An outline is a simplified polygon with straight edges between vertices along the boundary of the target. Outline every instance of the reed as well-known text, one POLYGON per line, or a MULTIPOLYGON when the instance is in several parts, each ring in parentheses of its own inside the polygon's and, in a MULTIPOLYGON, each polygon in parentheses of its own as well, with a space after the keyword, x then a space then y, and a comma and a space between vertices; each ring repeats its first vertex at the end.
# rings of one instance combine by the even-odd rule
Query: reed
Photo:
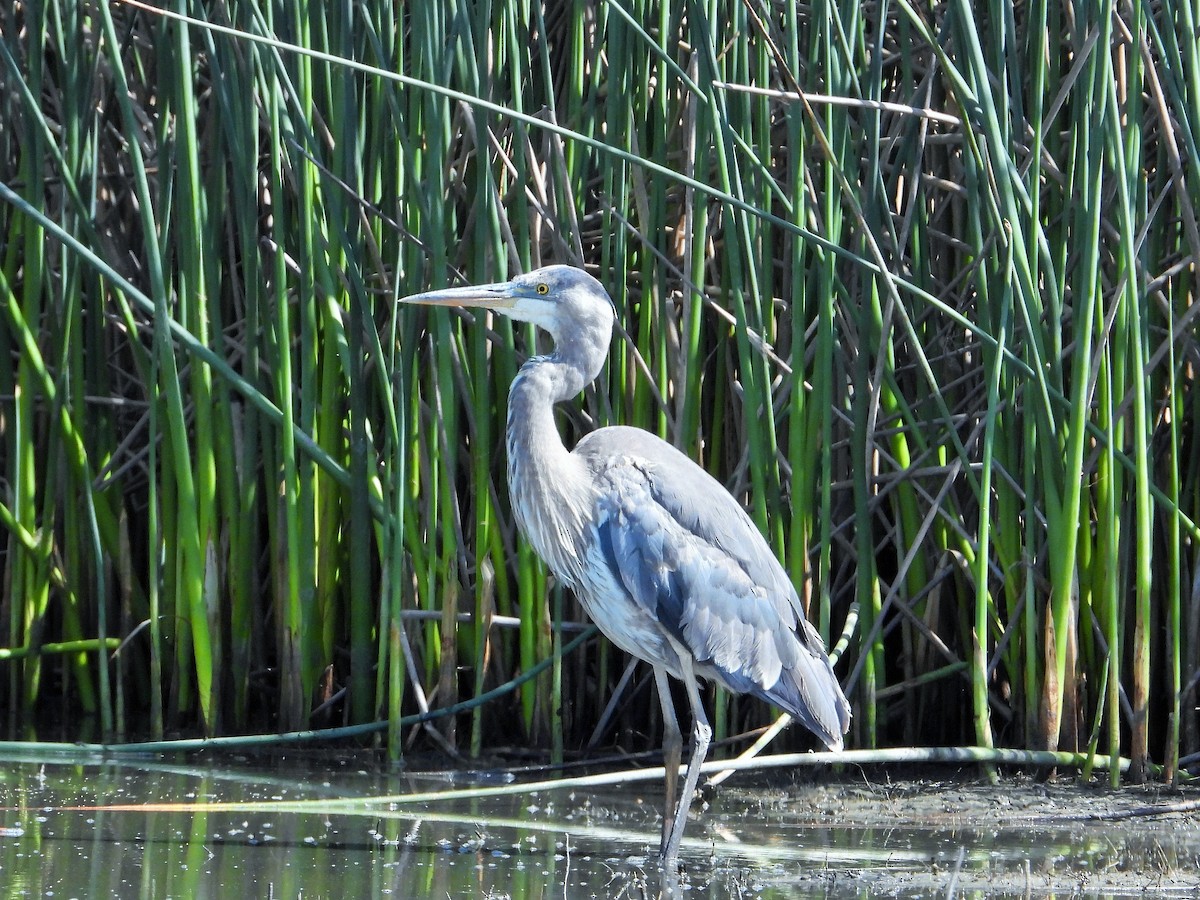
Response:
MULTIPOLYGON (((398 295, 463 278, 487 281, 554 260, 588 266, 609 287, 623 324, 604 374, 561 418, 566 441, 614 421, 651 429, 698 459, 742 500, 789 569, 821 633, 844 647, 839 665, 854 701, 854 746, 955 745, 1129 757, 1129 777, 1175 779, 1182 759, 1200 751, 1195 694, 1200 661, 1198 408, 1194 389, 1200 77, 1193 4, 1171 0, 1068 7, 1050 0, 980 11, 969 4, 608 1, 600 4, 195 2, 155 9, 132 2, 16 1, 0 12, 0 347, 14 363, 0 372, 3 704, 10 727, 62 702, 97 716, 106 738, 153 737, 180 727, 208 735, 379 722, 393 756, 419 740, 468 756, 519 743, 561 756, 598 741, 637 750, 654 743, 653 688, 600 639, 560 657, 565 626, 583 617, 516 534, 503 478, 506 387, 539 338, 504 321, 395 310, 398 295), (517 686, 515 678, 551 656, 556 662, 517 686), (436 724, 426 711, 464 708, 436 724)), ((717 696, 714 721, 723 736, 742 734, 770 716, 760 703, 717 696)))

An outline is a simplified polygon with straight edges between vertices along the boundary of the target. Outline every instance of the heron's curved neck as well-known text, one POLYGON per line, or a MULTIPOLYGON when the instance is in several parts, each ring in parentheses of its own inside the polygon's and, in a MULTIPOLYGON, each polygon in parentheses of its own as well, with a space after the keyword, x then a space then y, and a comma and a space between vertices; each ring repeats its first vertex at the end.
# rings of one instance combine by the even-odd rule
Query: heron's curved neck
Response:
POLYGON ((526 495, 531 485, 547 482, 547 489, 552 489, 556 479, 572 474, 573 463, 558 431, 553 412, 554 405, 579 393, 586 383, 579 369, 563 362, 553 355, 549 357, 533 357, 524 364, 510 388, 507 424, 507 442, 510 489, 514 497, 526 495))
POLYGON ((514 465, 551 474, 563 466, 562 456, 567 454, 554 422, 553 407, 556 403, 573 398, 600 373, 606 353, 611 327, 611 319, 594 327, 585 327, 561 341, 556 334, 556 349, 548 356, 533 357, 526 361, 510 387, 507 436, 511 479, 514 465))
POLYGON ((553 404, 576 396, 598 371, 602 360, 570 360, 557 351, 552 356, 531 358, 522 367, 510 390, 507 426, 507 445, 509 492, 518 524, 540 557, 568 584, 574 584, 577 561, 567 555, 573 543, 562 539, 583 529, 583 518, 591 513, 591 482, 584 463, 567 450, 557 429, 553 412, 553 404))

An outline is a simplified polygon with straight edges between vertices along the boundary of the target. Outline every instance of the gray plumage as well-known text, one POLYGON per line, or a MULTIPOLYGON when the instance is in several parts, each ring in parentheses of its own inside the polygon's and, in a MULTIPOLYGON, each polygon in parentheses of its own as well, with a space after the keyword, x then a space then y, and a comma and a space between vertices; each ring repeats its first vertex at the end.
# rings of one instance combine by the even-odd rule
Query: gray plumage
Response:
POLYGON ((435 291, 404 298, 410 302, 487 307, 543 328, 555 339, 553 353, 526 361, 510 389, 507 431, 508 475, 511 501, 521 531, 558 578, 572 589, 590 616, 613 643, 653 666, 666 723, 667 803, 661 852, 665 864, 674 860, 711 733, 694 683, 698 675, 736 692, 762 697, 802 722, 832 749, 841 750, 851 709, 829 664, 821 638, 805 619, 795 588, 746 512, 716 480, 672 446, 643 430, 620 426, 598 429, 567 452, 555 426, 553 405, 574 397, 601 372, 616 312, 601 284, 580 269, 553 265, 500 284, 435 291), (682 739, 665 679, 668 674, 685 682, 694 720, 692 754, 677 809, 671 810, 682 739))

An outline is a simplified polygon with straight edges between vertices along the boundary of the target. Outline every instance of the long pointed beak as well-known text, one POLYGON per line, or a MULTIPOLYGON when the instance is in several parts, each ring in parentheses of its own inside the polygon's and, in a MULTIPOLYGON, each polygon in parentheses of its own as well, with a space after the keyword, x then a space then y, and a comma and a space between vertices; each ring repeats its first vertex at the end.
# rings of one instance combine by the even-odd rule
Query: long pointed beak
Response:
POLYGON ((478 307, 494 309, 511 308, 517 300, 510 282, 490 284, 443 289, 419 293, 402 298, 399 302, 428 305, 445 306, 478 307))

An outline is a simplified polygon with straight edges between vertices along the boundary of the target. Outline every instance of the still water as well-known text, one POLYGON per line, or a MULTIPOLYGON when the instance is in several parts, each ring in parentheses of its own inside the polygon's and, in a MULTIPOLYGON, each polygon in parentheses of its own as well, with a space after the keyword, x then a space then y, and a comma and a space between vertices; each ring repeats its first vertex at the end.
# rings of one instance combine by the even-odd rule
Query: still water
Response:
POLYGON ((1200 896, 1200 815, 1187 811, 1146 815, 1147 806, 1194 802, 1195 796, 1037 784, 1024 778, 996 786, 962 781, 890 783, 883 773, 848 769, 826 783, 739 775, 710 794, 707 806, 689 825, 680 878, 664 882, 654 863, 661 784, 547 792, 481 799, 372 806, 372 797, 452 790, 505 780, 491 776, 387 771, 364 757, 301 755, 272 760, 205 757, 193 765, 147 760, 57 762, 24 758, 0 759, 0 897, 359 898, 641 898, 671 896, 702 898, 857 897, 1069 897, 1200 896), (247 808, 163 810, 145 804, 243 802, 247 808), (286 808, 293 801, 320 801, 313 807, 286 808))

